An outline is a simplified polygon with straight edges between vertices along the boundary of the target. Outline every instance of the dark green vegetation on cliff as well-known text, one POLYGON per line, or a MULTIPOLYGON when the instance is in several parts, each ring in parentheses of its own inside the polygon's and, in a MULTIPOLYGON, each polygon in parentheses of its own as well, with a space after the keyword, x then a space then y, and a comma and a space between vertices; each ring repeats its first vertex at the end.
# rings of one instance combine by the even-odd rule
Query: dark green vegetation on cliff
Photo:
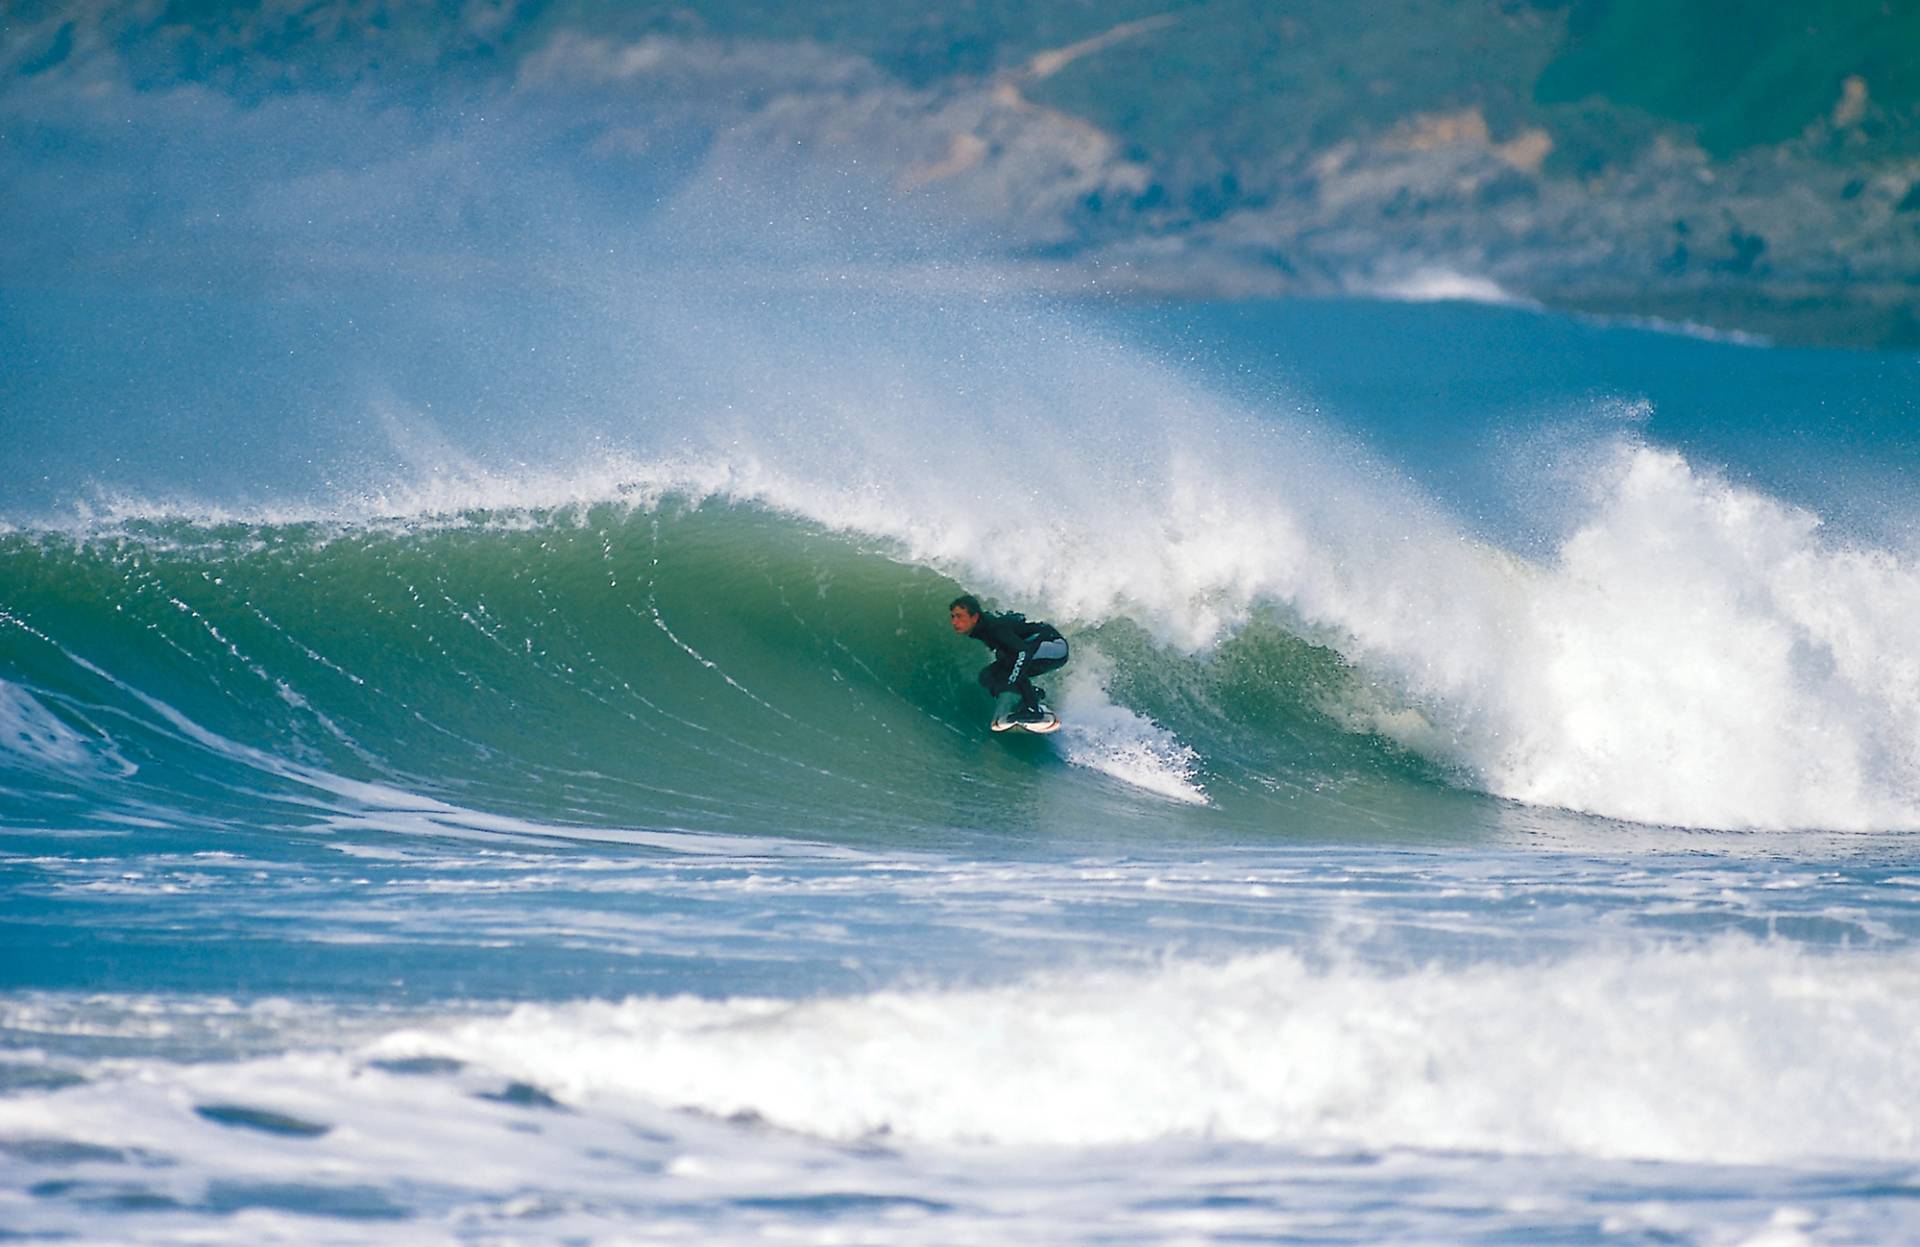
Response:
POLYGON ((1719 157, 1828 131, 1846 136, 1836 151, 1912 154, 1920 148, 1915 106, 1920 104, 1920 7, 1877 0, 1832 0, 1769 6, 1702 0, 1681 4, 1634 0, 1587 0, 1572 6, 1568 28, 1555 59, 1535 86, 1536 98, 1546 105, 1598 97, 1621 109, 1639 109, 1656 118, 1691 128, 1703 148, 1719 157))

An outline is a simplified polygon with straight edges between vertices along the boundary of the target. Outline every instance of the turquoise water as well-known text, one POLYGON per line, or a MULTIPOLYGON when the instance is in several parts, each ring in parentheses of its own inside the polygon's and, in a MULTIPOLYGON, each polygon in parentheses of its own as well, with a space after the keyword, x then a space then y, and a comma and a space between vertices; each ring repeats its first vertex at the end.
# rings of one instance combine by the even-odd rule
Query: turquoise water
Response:
POLYGON ((1917 1237, 1920 735, 1912 357, 1798 350, 1460 303, 1065 308, 993 296, 734 296, 686 290, 638 311, 549 293, 501 306, 263 303, 9 296, 8 344, 21 357, 70 361, 8 381, 16 460, 0 502, 0 1223, 9 1233, 97 1241, 1537 1242, 1888 1243, 1917 1237), (1076 657, 1051 684, 1068 726, 1051 739, 993 737, 973 674, 987 655, 948 633, 943 607, 962 588, 1062 625, 1076 657))

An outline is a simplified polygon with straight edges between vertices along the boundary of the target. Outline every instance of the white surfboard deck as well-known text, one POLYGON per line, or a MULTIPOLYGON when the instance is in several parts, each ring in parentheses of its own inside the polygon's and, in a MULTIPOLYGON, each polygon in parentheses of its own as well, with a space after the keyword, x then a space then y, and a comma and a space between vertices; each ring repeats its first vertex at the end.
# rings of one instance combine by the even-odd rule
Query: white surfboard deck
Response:
POLYGON ((1061 723, 1059 718, 1053 711, 1044 711, 1044 716, 1041 720, 1031 723, 1022 723, 1015 720, 995 720, 990 723, 990 727, 994 732, 1017 731, 1035 734, 1049 734, 1059 730, 1061 723))

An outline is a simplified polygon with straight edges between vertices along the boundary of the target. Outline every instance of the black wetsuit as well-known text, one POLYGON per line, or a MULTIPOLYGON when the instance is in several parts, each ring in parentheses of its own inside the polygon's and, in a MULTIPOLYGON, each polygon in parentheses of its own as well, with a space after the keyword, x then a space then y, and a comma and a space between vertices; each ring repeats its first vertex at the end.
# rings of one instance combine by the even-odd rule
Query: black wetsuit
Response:
POLYGON ((1027 620, 1020 613, 982 614, 968 634, 995 651, 995 661, 980 671, 979 681, 996 697, 1010 690, 1020 695, 1020 713, 1031 715, 1039 710, 1040 694, 1031 682, 1033 677, 1060 668, 1068 659, 1067 643, 1059 631, 1050 624, 1027 620))

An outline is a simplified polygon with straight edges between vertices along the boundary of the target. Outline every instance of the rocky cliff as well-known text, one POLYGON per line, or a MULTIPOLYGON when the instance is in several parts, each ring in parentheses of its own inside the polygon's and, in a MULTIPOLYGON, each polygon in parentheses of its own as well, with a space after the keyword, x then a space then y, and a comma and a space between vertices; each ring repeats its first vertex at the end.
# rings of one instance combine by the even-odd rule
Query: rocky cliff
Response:
POLYGON ((1412 0, 1168 3, 987 0, 929 10, 854 0, 832 5, 345 2, 238 9, 194 4, 14 5, 0 20, 0 166, 17 188, 14 260, 45 259, 32 234, 67 230, 73 198, 138 202, 63 251, 73 263, 138 248, 128 217, 256 245, 285 246, 297 219, 324 231, 328 213, 366 212, 365 195, 417 176, 434 185, 395 212, 505 213, 514 178, 480 184, 455 174, 461 159, 539 169, 547 198, 654 203, 681 187, 728 185, 777 203, 857 199, 954 231, 1027 282, 1126 293, 1221 297, 1367 292, 1402 297, 1476 296, 1685 321, 1794 341, 1913 347, 1920 336, 1920 7, 1903 0, 1816 0, 1761 14, 1713 0, 1412 0), (86 161, 116 151, 149 170, 138 193, 102 182, 86 161), (292 138, 301 116, 325 141, 292 138), (181 158, 212 167, 187 178, 181 158))

